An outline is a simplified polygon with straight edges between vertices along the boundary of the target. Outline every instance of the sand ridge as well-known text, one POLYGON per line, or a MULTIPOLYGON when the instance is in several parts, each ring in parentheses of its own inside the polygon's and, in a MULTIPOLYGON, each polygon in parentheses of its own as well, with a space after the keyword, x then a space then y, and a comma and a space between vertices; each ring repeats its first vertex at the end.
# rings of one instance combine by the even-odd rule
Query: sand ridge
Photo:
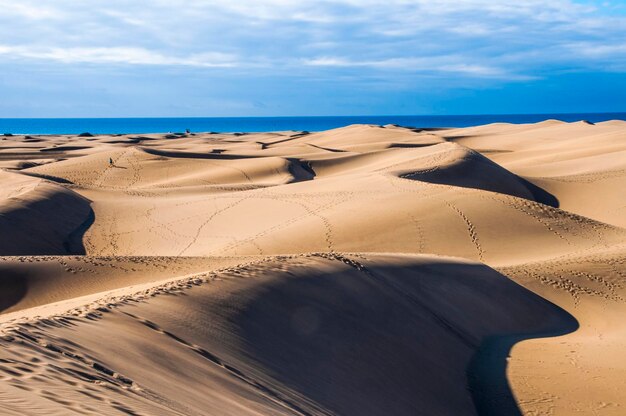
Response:
POLYGON ((0 396, 2 413, 11 414, 381 414, 618 414, 626 403, 620 392, 626 372, 623 362, 626 241, 623 187, 626 183, 626 132, 624 123, 568 123, 550 121, 527 125, 498 124, 461 129, 419 129, 394 126, 355 125, 320 133, 286 132, 255 134, 180 134, 8 137, 0 142, 0 255, 0 321, 3 326, 0 396))

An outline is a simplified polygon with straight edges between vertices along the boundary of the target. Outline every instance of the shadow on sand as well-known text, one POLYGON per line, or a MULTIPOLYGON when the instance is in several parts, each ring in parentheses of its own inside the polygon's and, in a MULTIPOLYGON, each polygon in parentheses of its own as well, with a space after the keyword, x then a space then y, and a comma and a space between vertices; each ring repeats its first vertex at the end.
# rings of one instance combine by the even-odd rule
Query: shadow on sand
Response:
POLYGON ((534 197, 535 201, 558 209, 560 204, 558 199, 552 194, 524 178, 518 176, 518 177, 534 197))
POLYGON ((91 226, 95 221, 95 214, 92 208, 90 206, 89 212, 84 222, 68 235, 67 239, 63 243, 63 247, 68 254, 73 255, 86 255, 86 250, 83 243, 83 238, 85 233, 91 226))
POLYGON ((502 336, 492 336, 485 339, 473 357, 468 368, 468 386, 478 415, 493 416, 522 416, 522 415, 507 378, 507 360, 514 345, 522 341, 532 339, 561 336, 576 331, 579 327, 578 322, 570 315, 563 311, 566 322, 560 331, 529 334, 517 334, 502 336))
POLYGON ((577 321, 564 310, 484 265, 442 263, 434 262, 368 268, 359 265, 359 270, 325 273, 310 269, 290 268, 289 279, 276 278, 246 292, 251 301, 231 321, 249 349, 247 353, 279 381, 329 413, 369 415, 395 414, 521 415, 506 376, 507 357, 512 346, 521 340, 569 333, 579 327, 577 321))
POLYGON ((25 277, 21 274, 17 272, 13 272, 7 273, 6 270, 0 270, 3 273, 0 273, 0 313, 18 303, 26 294, 28 290, 25 277))

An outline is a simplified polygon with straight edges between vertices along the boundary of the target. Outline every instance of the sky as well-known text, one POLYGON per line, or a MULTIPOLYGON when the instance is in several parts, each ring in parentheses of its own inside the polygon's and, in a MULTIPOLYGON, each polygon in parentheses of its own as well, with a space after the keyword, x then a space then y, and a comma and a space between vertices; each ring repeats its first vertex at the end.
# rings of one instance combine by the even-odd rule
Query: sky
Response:
POLYGON ((528 113, 605 112, 626 111, 626 0, 602 1, 546 0, 204 0, 0 0, 0 117, 171 117, 340 115, 497 114, 528 113))

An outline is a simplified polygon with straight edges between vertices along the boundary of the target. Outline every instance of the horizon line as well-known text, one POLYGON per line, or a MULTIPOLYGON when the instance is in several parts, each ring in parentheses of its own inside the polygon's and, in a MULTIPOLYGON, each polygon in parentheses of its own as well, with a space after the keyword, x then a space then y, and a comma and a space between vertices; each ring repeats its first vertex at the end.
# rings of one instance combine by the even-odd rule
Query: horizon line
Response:
POLYGON ((622 111, 608 111, 604 112, 598 111, 587 112, 583 111, 577 112, 551 112, 529 113, 485 113, 463 114, 381 114, 365 115, 361 114, 351 115, 304 115, 282 116, 134 116, 112 117, 102 117, 98 116, 92 117, 0 117, 0 120, 15 120, 19 119, 26 120, 48 120, 93 119, 240 119, 244 119, 297 118, 337 118, 360 117, 469 117, 492 116, 534 116, 587 115, 626 114, 626 110, 622 111))

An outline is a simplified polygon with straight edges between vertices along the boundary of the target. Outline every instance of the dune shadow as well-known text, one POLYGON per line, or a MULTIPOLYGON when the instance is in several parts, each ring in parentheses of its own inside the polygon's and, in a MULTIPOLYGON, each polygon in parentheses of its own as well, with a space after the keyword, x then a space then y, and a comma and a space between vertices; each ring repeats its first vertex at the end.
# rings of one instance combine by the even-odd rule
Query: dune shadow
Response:
POLYGON ((552 194, 524 178, 518 176, 519 180, 524 184, 534 197, 535 201, 555 208, 559 208, 560 204, 559 200, 552 194))
POLYGON ((19 302, 26 294, 28 290, 25 277, 11 270, 6 271, 4 270, 0 270, 0 313, 4 313, 3 312, 19 302))
POLYGON ((59 177, 55 176, 38 173, 33 172, 19 171, 18 173, 25 175, 25 176, 29 176, 42 179, 49 180, 49 181, 61 184, 74 184, 71 181, 64 178, 59 177))
POLYGON ((396 125, 394 126, 401 127, 402 127, 413 131, 417 133, 426 132, 432 132, 450 130, 454 128, 444 127, 420 127, 410 126, 396 125))
POLYGON ((333 153, 347 153, 347 151, 346 150, 330 148, 317 145, 310 143, 306 143, 308 146, 333 153))
POLYGON ((289 162, 288 169, 289 171, 294 178, 294 180, 290 183, 312 180, 316 177, 316 173, 313 169, 310 163, 301 160, 297 158, 285 158, 289 162))
POLYGON ((59 146, 57 147, 53 147, 40 149, 39 151, 42 152, 58 152, 71 151, 75 151, 89 149, 91 148, 88 146, 59 146))
POLYGON ((92 224, 94 214, 89 200, 69 188, 50 183, 45 184, 36 192, 29 192, 21 196, 21 203, 13 205, 0 216, 0 235, 7 237, 0 239, 0 255, 9 256, 63 255, 77 253, 84 253, 85 249, 82 244, 82 237, 87 228, 92 224))
POLYGON ((461 140, 475 137, 476 136, 468 135, 453 135, 451 136, 446 136, 445 139, 447 141, 453 142, 461 140))
POLYGON ((414 180, 436 184, 454 186, 465 188, 475 189, 505 194, 535 201, 555 208, 559 208, 559 201, 555 196, 524 178, 517 175, 492 161, 483 155, 472 150, 463 158, 450 164, 420 171, 405 173, 399 177, 405 179, 414 180))
POLYGON ((580 327, 575 318, 563 311, 565 320, 564 324, 560 329, 546 332, 513 334, 501 336, 490 336, 485 339, 473 357, 468 368, 468 387, 473 399, 477 414, 487 416, 522 416, 522 413, 513 394, 506 372, 507 366, 507 360, 514 345, 525 340, 561 336, 575 331, 580 327))
POLYGON ((393 143, 388 147, 393 148, 422 148, 432 146, 436 143, 407 143, 399 142, 397 143, 393 143))
POLYGON ((248 296, 252 301, 233 318, 238 338, 245 340, 249 355, 280 383, 329 413, 371 415, 455 414, 520 415, 518 407, 506 377, 507 356, 512 346, 521 340, 569 333, 578 327, 576 320, 565 311, 486 266, 466 264, 432 263, 406 267, 379 267, 332 273, 290 270, 287 278, 264 283, 257 293, 248 296))
POLYGON ((194 152, 172 151, 162 150, 143 147, 139 149, 147 153, 157 156, 161 156, 170 158, 197 159, 229 160, 258 158, 260 156, 246 155, 242 155, 219 153, 198 153, 194 152))
POLYGON ((78 255, 86 255, 86 249, 84 245, 83 240, 84 235, 88 229, 92 226, 95 221, 95 214, 92 208, 89 206, 89 212, 87 216, 83 222, 73 231, 68 235, 66 239, 63 243, 63 247, 67 254, 78 255))

